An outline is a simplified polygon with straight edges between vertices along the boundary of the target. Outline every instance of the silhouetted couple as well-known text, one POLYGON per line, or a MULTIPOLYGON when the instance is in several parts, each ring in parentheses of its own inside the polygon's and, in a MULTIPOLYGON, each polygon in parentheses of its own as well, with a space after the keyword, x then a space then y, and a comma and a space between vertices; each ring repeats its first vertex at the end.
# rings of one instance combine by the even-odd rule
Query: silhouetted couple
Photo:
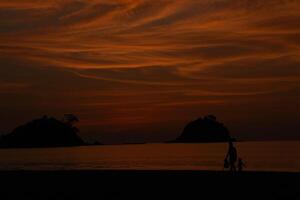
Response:
POLYGON ((224 169, 229 168, 231 172, 236 172, 236 164, 238 156, 237 154, 237 150, 234 146, 232 141, 230 139, 229 144, 229 148, 226 156, 224 162, 224 169))

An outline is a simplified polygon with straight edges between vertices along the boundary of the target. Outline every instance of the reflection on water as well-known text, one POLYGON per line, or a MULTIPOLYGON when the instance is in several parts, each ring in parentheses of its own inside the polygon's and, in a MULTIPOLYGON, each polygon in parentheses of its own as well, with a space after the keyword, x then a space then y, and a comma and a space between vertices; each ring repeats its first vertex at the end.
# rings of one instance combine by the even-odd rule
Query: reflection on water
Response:
MULTIPOLYGON (((33 170, 37 169, 42 170, 95 169, 150 169, 157 170, 161 169, 176 170, 222 170, 224 157, 227 151, 227 144, 145 144, 141 145, 118 145, 96 146, 64 148, 42 149, 0 149, 0 170, 16 170, 28 169, 33 170)), ((290 171, 295 171, 300 172, 300 142, 243 142, 236 145, 240 155, 246 162, 247 167, 246 170, 290 171)))

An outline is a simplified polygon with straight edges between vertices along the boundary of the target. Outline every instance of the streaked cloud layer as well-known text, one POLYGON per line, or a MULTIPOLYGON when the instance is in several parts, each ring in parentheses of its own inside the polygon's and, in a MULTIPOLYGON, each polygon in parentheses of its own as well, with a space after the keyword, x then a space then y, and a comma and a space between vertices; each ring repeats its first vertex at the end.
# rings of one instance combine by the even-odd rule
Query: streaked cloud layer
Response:
POLYGON ((69 112, 77 114, 81 117, 81 131, 87 136, 95 137, 99 136, 108 141, 119 140, 160 140, 175 137, 185 123, 194 118, 207 113, 214 113, 232 129, 235 134, 244 137, 298 137, 296 132, 300 130, 296 125, 299 120, 300 80, 300 2, 295 0, 109 0, 12 0, 0 2, 0 78, 1 126, 5 132, 23 121, 44 113, 59 115, 69 112))

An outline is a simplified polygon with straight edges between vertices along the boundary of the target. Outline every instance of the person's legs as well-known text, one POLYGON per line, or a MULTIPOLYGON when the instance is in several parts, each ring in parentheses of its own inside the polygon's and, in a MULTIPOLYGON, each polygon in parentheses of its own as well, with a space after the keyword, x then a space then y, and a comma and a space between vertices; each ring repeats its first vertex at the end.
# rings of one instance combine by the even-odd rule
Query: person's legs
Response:
POLYGON ((235 163, 234 161, 230 161, 230 171, 232 172, 236 172, 236 168, 235 163))

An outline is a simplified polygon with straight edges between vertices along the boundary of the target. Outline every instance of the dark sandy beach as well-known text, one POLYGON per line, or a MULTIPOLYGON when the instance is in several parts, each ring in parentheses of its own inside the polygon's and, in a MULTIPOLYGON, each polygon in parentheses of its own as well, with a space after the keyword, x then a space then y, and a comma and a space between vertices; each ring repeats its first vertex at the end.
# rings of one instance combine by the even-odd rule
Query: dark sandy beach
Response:
POLYGON ((4 171, 0 172, 1 191, 1 199, 104 199, 157 199, 161 198, 170 199, 207 199, 211 198, 216 199, 300 199, 300 173, 254 172, 246 172, 234 174, 226 172, 200 171, 122 171, 103 171, 4 171))

